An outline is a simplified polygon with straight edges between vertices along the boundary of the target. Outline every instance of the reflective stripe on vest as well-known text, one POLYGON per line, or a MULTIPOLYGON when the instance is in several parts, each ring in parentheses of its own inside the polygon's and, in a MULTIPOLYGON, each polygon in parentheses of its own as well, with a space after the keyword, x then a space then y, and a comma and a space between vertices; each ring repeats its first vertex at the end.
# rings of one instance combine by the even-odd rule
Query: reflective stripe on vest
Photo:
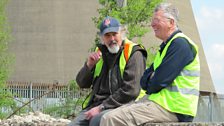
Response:
POLYGON ((196 89, 183 88, 179 88, 176 86, 171 86, 173 85, 167 87, 167 89, 171 92, 179 92, 183 94, 189 95, 193 95, 198 96, 199 94, 198 90, 196 89))
POLYGON ((190 44, 194 47, 196 51, 196 55, 194 59, 191 63, 184 67, 184 68, 181 72, 175 79, 170 86, 167 87, 161 90, 160 92, 151 94, 149 97, 149 99, 155 102, 171 112, 195 116, 197 111, 198 98, 199 94, 199 89, 200 71, 200 67, 198 54, 198 50, 197 46, 193 43, 193 41, 182 33, 177 33, 167 44, 163 50, 161 55, 158 51, 154 62, 154 71, 159 67, 162 62, 163 58, 164 58, 169 47, 171 43, 175 38, 182 37, 186 38, 190 44))
POLYGON ((193 71, 186 70, 182 70, 179 76, 189 76, 196 77, 200 77, 200 71, 195 71, 191 70, 193 71))

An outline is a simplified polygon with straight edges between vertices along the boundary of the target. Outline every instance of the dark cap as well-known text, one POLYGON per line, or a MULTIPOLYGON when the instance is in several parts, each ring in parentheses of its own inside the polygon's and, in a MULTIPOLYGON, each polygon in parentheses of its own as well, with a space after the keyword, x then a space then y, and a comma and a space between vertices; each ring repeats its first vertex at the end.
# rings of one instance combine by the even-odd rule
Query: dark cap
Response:
POLYGON ((109 17, 107 17, 101 22, 100 27, 100 34, 103 35, 109 32, 118 32, 119 31, 120 23, 117 19, 113 18, 108 16, 109 17))

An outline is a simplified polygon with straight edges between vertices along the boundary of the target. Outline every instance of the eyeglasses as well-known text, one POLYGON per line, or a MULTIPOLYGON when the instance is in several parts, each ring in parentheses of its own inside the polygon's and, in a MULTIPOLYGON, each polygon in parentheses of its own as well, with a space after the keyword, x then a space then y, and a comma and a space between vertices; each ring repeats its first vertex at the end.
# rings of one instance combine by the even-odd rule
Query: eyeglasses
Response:
POLYGON ((161 22, 162 21, 168 20, 172 20, 172 18, 167 17, 163 17, 161 18, 152 18, 151 20, 151 24, 157 24, 161 22))

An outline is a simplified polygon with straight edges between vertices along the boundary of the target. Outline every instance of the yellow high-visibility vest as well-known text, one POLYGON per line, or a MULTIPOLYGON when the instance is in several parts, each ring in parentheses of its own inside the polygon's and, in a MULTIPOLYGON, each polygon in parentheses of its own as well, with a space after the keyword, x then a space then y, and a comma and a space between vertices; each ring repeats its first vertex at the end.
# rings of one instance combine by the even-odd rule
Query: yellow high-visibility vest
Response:
MULTIPOLYGON (((119 61, 119 67, 121 76, 123 79, 123 75, 126 64, 127 63, 132 51, 133 47, 139 44, 136 44, 132 42, 127 39, 126 39, 124 43, 124 48, 121 54, 119 61)), ((103 64, 103 60, 101 57, 100 60, 97 62, 94 73, 94 78, 98 77, 100 75, 102 68, 103 64)), ((85 108, 87 106, 91 96, 89 95, 85 100, 82 105, 82 108, 85 108)), ((137 99, 138 99, 143 96, 145 95, 145 91, 141 90, 139 95, 137 99)), ((100 51, 97 47, 95 51, 100 51)), ((141 47, 144 48, 143 46, 139 45, 141 47)))
POLYGON ((154 71, 159 67, 162 62, 163 58, 164 58, 169 47, 171 43, 175 38, 182 37, 187 39, 189 43, 193 46, 196 52, 196 55, 194 59, 191 63, 184 67, 184 68, 181 72, 172 83, 172 84, 158 92, 159 93, 154 93, 149 96, 149 100, 153 101, 160 105, 164 108, 171 112, 176 113, 194 116, 196 115, 198 102, 199 95, 199 91, 200 71, 200 66, 198 52, 198 48, 197 46, 192 40, 182 33, 177 33, 167 44, 161 54, 158 52, 155 58, 154 63, 154 71))

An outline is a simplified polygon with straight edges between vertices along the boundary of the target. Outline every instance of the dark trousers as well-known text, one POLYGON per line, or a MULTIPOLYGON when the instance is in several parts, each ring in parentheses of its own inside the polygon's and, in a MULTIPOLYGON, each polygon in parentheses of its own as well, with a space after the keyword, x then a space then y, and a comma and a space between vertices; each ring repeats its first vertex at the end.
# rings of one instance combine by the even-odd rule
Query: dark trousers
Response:
POLYGON ((93 117, 92 118, 91 120, 87 120, 85 119, 85 115, 84 113, 90 109, 85 109, 83 110, 82 110, 78 116, 67 125, 70 126, 99 126, 101 117, 102 117, 102 115, 111 110, 109 109, 110 110, 105 110, 100 113, 97 115, 93 117))

